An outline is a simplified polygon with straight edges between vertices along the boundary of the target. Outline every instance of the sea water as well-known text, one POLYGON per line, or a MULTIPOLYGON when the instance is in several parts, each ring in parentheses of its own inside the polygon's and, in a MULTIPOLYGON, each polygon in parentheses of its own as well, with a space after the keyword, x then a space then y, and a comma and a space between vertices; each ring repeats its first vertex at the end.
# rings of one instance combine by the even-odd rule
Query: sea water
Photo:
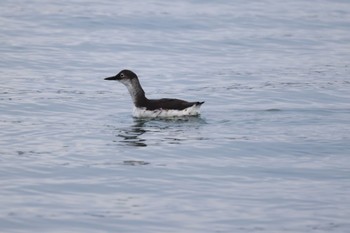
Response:
POLYGON ((93 0, 47 1, 3 0, 0 7, 0 232, 248 232, 350 232, 350 2, 342 0, 292 1, 219 1, 197 0, 163 1, 131 1, 93 0), (118 82, 103 81, 122 69, 130 69, 137 73, 149 98, 178 98, 190 101, 204 101, 200 117, 165 119, 136 119, 132 117, 132 102, 126 88, 118 82))

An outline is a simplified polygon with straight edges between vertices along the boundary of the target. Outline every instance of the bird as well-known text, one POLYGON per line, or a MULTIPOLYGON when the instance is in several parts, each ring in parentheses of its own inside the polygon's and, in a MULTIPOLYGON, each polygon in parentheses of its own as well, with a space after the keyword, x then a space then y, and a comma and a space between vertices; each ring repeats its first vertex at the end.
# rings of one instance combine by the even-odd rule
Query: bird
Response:
POLYGON ((138 76, 134 72, 130 70, 124 69, 114 76, 108 77, 104 80, 114 81, 118 81, 125 85, 129 92, 133 102, 134 106, 133 112, 133 116, 137 118, 148 117, 173 117, 192 116, 196 116, 200 115, 200 108, 204 101, 200 102, 189 102, 184 100, 171 98, 152 99, 148 99, 145 94, 145 92, 141 86, 138 76))

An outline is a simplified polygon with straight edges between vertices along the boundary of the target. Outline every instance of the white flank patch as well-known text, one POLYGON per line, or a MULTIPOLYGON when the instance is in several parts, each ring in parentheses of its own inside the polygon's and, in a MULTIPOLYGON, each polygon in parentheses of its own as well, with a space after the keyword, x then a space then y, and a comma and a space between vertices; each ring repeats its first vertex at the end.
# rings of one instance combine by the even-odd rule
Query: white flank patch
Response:
POLYGON ((134 108, 133 111, 133 116, 139 118, 155 118, 159 117, 163 118, 172 117, 193 116, 198 116, 200 113, 200 105, 194 105, 192 106, 182 110, 165 110, 161 109, 153 110, 147 110, 144 108, 134 108))

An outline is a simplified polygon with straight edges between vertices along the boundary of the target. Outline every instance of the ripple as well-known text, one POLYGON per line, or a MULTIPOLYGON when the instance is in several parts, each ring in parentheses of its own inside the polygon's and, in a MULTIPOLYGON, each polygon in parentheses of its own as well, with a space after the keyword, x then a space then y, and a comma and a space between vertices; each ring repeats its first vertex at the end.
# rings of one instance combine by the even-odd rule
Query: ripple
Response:
POLYGON ((129 160, 125 160, 127 161, 123 161, 123 163, 124 165, 135 166, 149 165, 151 163, 143 161, 129 160))
POLYGON ((0 74, 2 78, 0 96, 1 108, 0 161, 0 207, 0 232, 46 232, 53 228, 58 232, 146 232, 346 232, 349 227, 349 143, 350 139, 349 48, 350 3, 346 1, 318 1, 316 5, 311 1, 276 2, 266 1, 219 1, 117 1, 104 0, 85 3, 81 1, 42 1, 30 4, 20 4, 16 1, 2 1, 0 26, 2 56, 0 74), (124 87, 117 83, 104 82, 103 78, 126 67, 140 74, 141 82, 152 98, 170 97, 205 101, 200 118, 185 118, 141 120, 132 118, 130 97, 124 87))

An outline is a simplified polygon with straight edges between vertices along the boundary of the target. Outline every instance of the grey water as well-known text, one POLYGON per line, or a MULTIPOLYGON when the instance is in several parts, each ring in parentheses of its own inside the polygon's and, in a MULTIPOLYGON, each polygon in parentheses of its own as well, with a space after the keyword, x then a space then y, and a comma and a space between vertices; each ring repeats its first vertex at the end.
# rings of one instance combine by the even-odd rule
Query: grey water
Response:
POLYGON ((345 0, 247 1, 219 1, 197 0, 162 1, 88 0, 50 1, 2 0, 0 7, 0 232, 270 232, 349 232, 350 222, 350 2, 345 0), (204 102, 200 117, 168 119, 136 119, 131 116, 132 103, 126 88, 120 83, 102 80, 126 68, 137 73, 149 98, 169 97, 204 102))

